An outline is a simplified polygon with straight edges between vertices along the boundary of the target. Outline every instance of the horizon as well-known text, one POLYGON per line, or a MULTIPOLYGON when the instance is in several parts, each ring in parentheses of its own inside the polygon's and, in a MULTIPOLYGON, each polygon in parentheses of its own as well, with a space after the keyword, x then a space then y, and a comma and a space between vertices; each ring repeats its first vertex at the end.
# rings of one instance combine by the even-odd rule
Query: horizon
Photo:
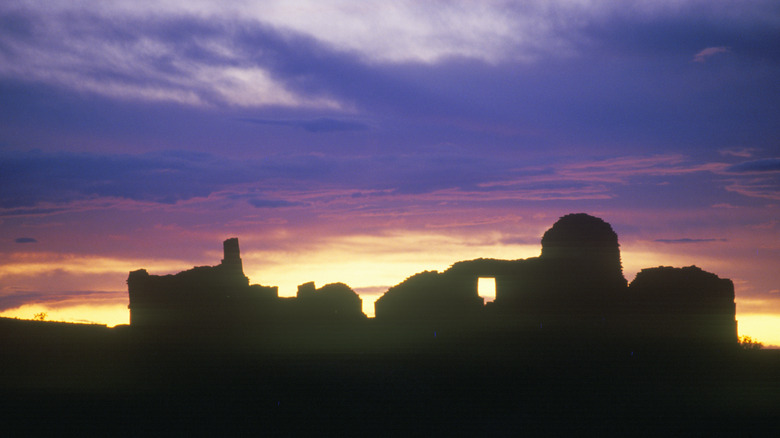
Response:
MULTIPOLYGON (((56 308, 49 308, 44 305, 24 305, 19 308, 4 312, 0 312, 0 317, 7 317, 21 319, 35 319, 22 316, 31 313, 36 317, 41 313, 45 314, 43 321, 95 324, 107 325, 110 329, 117 325, 129 324, 129 311, 125 302, 116 305, 96 306, 66 306, 61 309, 56 308), (105 320, 87 320, 80 317, 86 314, 97 316, 102 316, 105 320)), ((362 300, 362 311, 370 320, 375 317, 374 302, 392 287, 399 284, 395 285, 352 288, 362 300)), ((479 277, 477 292, 486 304, 495 299, 495 280, 490 277, 479 277)), ((744 332, 740 329, 739 311, 737 310, 736 318, 739 337, 748 336, 754 341, 763 343, 764 348, 775 349, 780 349, 780 343, 765 342, 765 339, 775 340, 771 335, 764 338, 760 338, 744 332)), ((300 281, 293 287, 287 287, 279 292, 279 297, 296 297, 297 285, 301 285, 308 281, 300 281)), ((443 272, 454 264, 465 260, 458 260, 441 269, 426 269, 404 276, 404 280, 423 271, 434 271, 443 272)), ((640 267, 630 279, 622 272, 629 285, 636 274, 640 270, 668 265, 640 267)), ((171 275, 197 267, 192 266, 176 272, 150 273, 154 275, 171 275)), ((341 281, 319 282, 313 281, 318 288, 328 284, 345 283, 341 281)), ((771 328, 773 321, 769 320, 762 323, 771 328)), ((521 260, 540 256, 536 255, 511 260, 521 260)), ((247 275, 250 284, 260 284, 253 281, 251 277, 247 275)), ((213 263, 199 266, 215 266, 219 263, 213 263)), ((748 324, 757 324, 748 317, 748 324)), ((274 284, 261 284, 264 286, 278 286, 274 284)), ((503 260, 498 258, 477 257, 481 258, 503 260)), ((118 294, 128 294, 126 290, 118 294)), ((621 252, 621 263, 623 258, 621 252)))
POLYGON ((696 266, 734 282, 740 334, 780 349, 780 151, 776 140, 780 137, 780 8, 770 0, 751 0, 736 8, 724 1, 636 1, 631 3, 554 1, 463 3, 454 2, 324 3, 302 1, 224 4, 201 1, 159 5, 118 2, 93 8, 83 3, 9 1, 0 5, 0 276, 0 315, 28 319, 39 313, 71 322, 128 323, 126 275, 139 268, 160 276, 220 262, 222 239, 240 237, 244 270, 251 283, 279 287, 280 296, 294 296, 298 284, 344 282, 361 296, 366 314, 372 316, 374 299, 418 271, 447 269, 454 262, 482 257, 512 260, 539 256, 542 233, 567 212, 585 212, 606 220, 618 234, 624 276, 630 283, 641 268, 696 266))

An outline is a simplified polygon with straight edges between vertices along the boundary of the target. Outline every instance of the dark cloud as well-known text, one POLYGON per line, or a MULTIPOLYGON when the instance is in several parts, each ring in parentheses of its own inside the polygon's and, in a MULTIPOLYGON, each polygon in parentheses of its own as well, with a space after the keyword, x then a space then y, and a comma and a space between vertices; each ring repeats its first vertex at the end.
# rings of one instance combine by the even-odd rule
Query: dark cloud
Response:
MULTIPOLYGON (((474 151, 438 147, 413 153, 356 155, 302 154, 277 154, 264 157, 250 157, 241 160, 208 153, 184 151, 164 151, 142 154, 49 153, 40 151, 0 153, 0 205, 5 216, 34 215, 58 213, 75 201, 89 201, 87 207, 110 206, 116 199, 170 205, 196 198, 206 198, 216 194, 223 198, 247 203, 256 208, 284 208, 310 205, 297 194, 309 192, 314 188, 322 188, 324 197, 342 196, 363 197, 368 202, 375 202, 378 196, 419 196, 421 202, 430 193, 437 199, 470 202, 490 202, 576 200, 607 200, 619 195, 646 203, 650 197, 635 197, 632 186, 613 183, 624 180, 594 169, 595 177, 586 169, 565 173, 563 167, 516 161, 506 156, 493 156, 474 151)), ((681 190, 674 184, 657 201, 667 206, 681 190)), ((653 193, 661 194, 663 187, 654 187, 653 193)), ((702 193, 698 187, 690 184, 691 191, 702 193)), ((630 174, 632 169, 622 169, 630 174)))
POLYGON ((768 158, 765 159, 750 161, 737 164, 730 166, 725 170, 729 172, 741 173, 764 172, 776 172, 780 171, 780 158, 768 158))
POLYGON ((23 244, 32 243, 36 243, 38 242, 37 239, 30 237, 21 237, 15 239, 15 243, 23 244))
POLYGON ((246 201, 251 205, 257 208, 278 208, 299 206, 306 205, 302 203, 283 200, 265 199, 261 199, 253 198, 246 201))
POLYGON ((486 160, 477 156, 464 156, 440 153, 424 153, 405 155, 342 156, 283 154, 267 157, 238 160, 216 155, 183 151, 166 151, 134 155, 30 151, 0 153, 0 208, 7 209, 5 215, 57 213, 67 203, 80 200, 121 199, 162 204, 173 204, 195 198, 204 198, 219 191, 235 191, 238 186, 250 186, 249 192, 242 194, 245 189, 239 189, 239 194, 228 198, 246 201, 257 208, 276 208, 302 205, 297 202, 253 195, 253 190, 262 190, 264 194, 276 190, 306 190, 317 185, 349 189, 416 194, 454 187, 473 188, 479 183, 493 179, 509 165, 501 160, 486 160))
POLYGON ((0 208, 6 208, 10 209, 1 213, 3 217, 25 216, 45 216, 69 211, 67 207, 61 206, 50 208, 26 207, 22 207, 21 205, 38 202, 37 200, 23 199, 13 199, 9 202, 4 204, 5 206, 0 205, 0 208))
POLYGON ((776 20, 763 18, 753 14, 763 9, 766 16, 776 16, 780 10, 776 5, 767 4, 755 8, 750 13, 735 15, 719 13, 714 11, 703 12, 697 5, 682 5, 671 14, 659 14, 652 16, 646 16, 634 14, 617 14, 608 21, 593 20, 585 23, 579 36, 591 44, 595 44, 602 50, 615 54, 649 54, 662 57, 677 56, 687 61, 693 61, 694 56, 705 50, 704 56, 725 51, 708 49, 725 49, 741 56, 747 55, 758 58, 780 60, 777 52, 780 33, 776 20))
POLYGON ((0 153, 0 183, 0 208, 33 207, 44 202, 57 204, 98 197, 116 198, 170 204, 196 197, 204 197, 229 184, 256 180, 252 170, 239 162, 220 159, 214 156, 189 152, 169 152, 133 155, 126 154, 58 153, 45 153, 40 151, 0 153))
POLYGON ((720 242, 725 242, 728 240, 724 238, 709 238, 701 239, 683 238, 678 239, 656 239, 655 242, 671 244, 682 244, 697 243, 720 242))
POLYGON ((359 131, 368 129, 370 127, 363 123, 347 120, 341 120, 329 118, 320 118, 308 120, 279 120, 267 119, 245 118, 240 118, 239 121, 263 125, 287 126, 302 129, 308 132, 325 132, 348 131, 359 131))
POLYGON ((719 151, 720 154, 726 156, 730 156, 744 158, 750 158, 754 156, 759 150, 755 148, 746 148, 729 148, 719 151))

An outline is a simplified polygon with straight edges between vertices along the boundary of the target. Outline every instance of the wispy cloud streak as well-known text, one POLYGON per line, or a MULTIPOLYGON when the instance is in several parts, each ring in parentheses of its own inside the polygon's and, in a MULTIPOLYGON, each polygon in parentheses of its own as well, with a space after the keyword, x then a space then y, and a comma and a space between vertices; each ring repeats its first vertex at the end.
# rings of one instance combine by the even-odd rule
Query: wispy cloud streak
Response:
POLYGON ((369 126, 360 122, 349 120, 343 120, 328 118, 321 118, 305 120, 286 120, 268 119, 246 118, 240 118, 239 121, 257 124, 259 125, 286 126, 302 129, 309 132, 326 132, 349 131, 360 131, 368 129, 369 126))
POLYGON ((619 157, 601 160, 587 160, 553 166, 543 169, 539 169, 536 174, 526 175, 521 178, 483 183, 482 187, 511 186, 521 184, 526 184, 530 181, 538 182, 553 182, 574 181, 582 183, 602 183, 601 187, 605 189, 611 184, 627 184, 632 178, 653 177, 670 177, 702 172, 719 172, 728 166, 722 163, 695 163, 678 154, 658 155, 647 157, 635 156, 619 157))
POLYGON ((381 204, 398 207, 404 203, 437 202, 481 202, 604 200, 614 199, 618 189, 637 183, 667 184, 677 178, 703 174, 709 177, 713 186, 746 196, 774 199, 778 196, 778 159, 755 160, 737 164, 714 162, 696 163, 679 154, 621 157, 518 168, 510 162, 466 156, 458 157, 424 153, 406 156, 371 156, 285 155, 239 161, 202 153, 164 152, 135 155, 114 155, 29 152, 0 154, 0 163, 8 170, 0 178, 8 182, 0 187, 0 206, 5 217, 56 214, 73 210, 116 208, 142 209, 152 205, 169 206, 189 202, 210 202, 220 199, 243 201, 256 208, 352 206, 381 204))
POLYGON ((706 62, 707 59, 718 54, 725 53, 729 53, 729 48, 724 46, 717 47, 710 47, 703 49, 694 55, 693 62, 697 62, 702 63, 706 62))
POLYGON ((654 239, 655 242, 671 244, 691 244, 702 243, 721 242, 725 242, 728 240, 724 238, 680 238, 676 239, 654 239))
MULTIPOLYGON (((75 15, 64 12, 60 15, 51 15, 38 11, 37 15, 10 18, 22 22, 24 31, 5 31, 3 48, 0 52, 0 75, 25 80, 35 80, 80 91, 84 91, 121 99, 159 101, 167 101, 196 106, 221 104, 242 107, 275 106, 290 107, 339 108, 340 104, 335 99, 310 92, 303 96, 286 85, 287 78, 282 80, 269 69, 270 60, 248 53, 249 47, 239 45, 240 39, 228 22, 213 24, 195 16, 183 19, 174 15, 165 17, 107 17, 85 14, 75 15)), ((254 25, 254 34, 280 43, 281 39, 261 25, 254 25)))

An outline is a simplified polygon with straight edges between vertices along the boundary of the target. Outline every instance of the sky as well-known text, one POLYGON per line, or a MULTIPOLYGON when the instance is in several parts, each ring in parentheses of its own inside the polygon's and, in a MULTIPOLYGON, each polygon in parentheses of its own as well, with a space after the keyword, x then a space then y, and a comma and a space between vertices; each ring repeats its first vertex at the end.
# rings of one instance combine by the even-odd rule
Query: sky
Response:
POLYGON ((0 315, 27 318, 44 311, 49 319, 112 324, 128 323, 126 279, 129 271, 144 268, 155 275, 220 263, 223 239, 239 237, 245 271, 251 283, 278 286, 280 295, 294 296, 297 284, 344 282, 360 293, 367 314, 373 315, 373 301, 390 287, 423 270, 444 270, 454 262, 481 257, 515 259, 539 256, 541 235, 566 213, 583 212, 605 219, 618 234, 625 276, 630 282, 642 267, 695 265, 734 281, 740 334, 780 346, 780 59, 780 3, 773 1, 560 1, 232 1, 6 1, 0 4, 0 315))

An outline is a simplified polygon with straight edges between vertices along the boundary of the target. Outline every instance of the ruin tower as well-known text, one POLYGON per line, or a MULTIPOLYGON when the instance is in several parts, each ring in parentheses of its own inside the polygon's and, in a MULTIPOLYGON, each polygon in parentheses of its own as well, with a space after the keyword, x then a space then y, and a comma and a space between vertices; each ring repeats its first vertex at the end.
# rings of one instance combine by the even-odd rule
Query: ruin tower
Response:
POLYGON ((241 261, 240 254, 239 243, 238 238, 229 238, 223 242, 224 257, 220 264, 225 270, 231 274, 237 274, 244 277, 242 259, 241 261))
POLYGON ((610 255, 614 264, 615 259, 619 260, 619 248, 617 235, 609 224, 602 219, 582 213, 564 215, 549 229, 545 232, 542 238, 542 257, 571 257, 588 258, 594 256, 604 257, 610 255))
POLYGON ((625 287, 626 282, 622 275, 622 267, 618 239, 617 235, 608 223, 599 218, 582 213, 565 215, 561 218, 548 230, 543 234, 541 258, 545 260, 563 263, 594 270, 599 274, 615 279, 625 287))
POLYGON ((542 273, 541 281, 543 293, 539 300, 540 310, 572 317, 590 318, 599 321, 605 318, 610 319, 622 313, 627 285, 627 280, 623 277, 618 238, 610 224, 599 218, 582 213, 563 216, 548 230, 544 233, 542 240, 542 250, 540 258, 542 273))

